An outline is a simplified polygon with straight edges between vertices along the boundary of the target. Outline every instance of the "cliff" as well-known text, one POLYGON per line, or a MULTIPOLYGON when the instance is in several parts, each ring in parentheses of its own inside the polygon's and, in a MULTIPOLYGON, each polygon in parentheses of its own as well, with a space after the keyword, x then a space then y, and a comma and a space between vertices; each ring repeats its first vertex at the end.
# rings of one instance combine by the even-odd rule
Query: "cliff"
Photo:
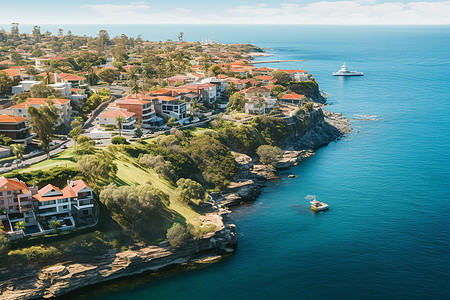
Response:
POLYGON ((219 227, 217 231, 206 235, 198 240, 193 240, 180 248, 171 247, 166 241, 156 246, 149 246, 135 245, 129 250, 122 252, 110 251, 101 256, 84 261, 78 261, 63 263, 48 267, 42 268, 37 267, 20 270, 16 268, 11 268, 2 276, 6 278, 0 284, 1 291, 0 298, 6 300, 15 300, 39 298, 48 298, 62 295, 90 285, 112 280, 145 272, 154 272, 170 266, 200 261, 210 261, 204 257, 222 255, 233 252, 237 246, 237 242, 234 224, 224 224, 223 219, 228 214, 228 210, 220 209, 218 214, 212 214, 208 217, 214 220, 219 227))
POLYGON ((304 95, 309 98, 311 98, 314 102, 321 103, 325 103, 326 99, 322 96, 320 92, 318 83, 316 82, 314 78, 312 78, 312 80, 300 82, 291 82, 289 85, 289 89, 295 93, 304 95))

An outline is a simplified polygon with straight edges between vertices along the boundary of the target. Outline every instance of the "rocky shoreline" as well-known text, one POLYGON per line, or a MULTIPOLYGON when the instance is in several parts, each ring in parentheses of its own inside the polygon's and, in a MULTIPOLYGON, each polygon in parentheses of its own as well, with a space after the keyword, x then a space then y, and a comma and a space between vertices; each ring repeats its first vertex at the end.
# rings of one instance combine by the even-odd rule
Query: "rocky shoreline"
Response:
POLYGON ((0 284, 0 298, 9 300, 16 299, 50 298, 60 296, 94 284, 99 284, 126 276, 130 276, 146 272, 154 272, 172 266, 200 262, 205 263, 212 262, 224 255, 231 253, 237 248, 237 242, 235 225, 228 223, 229 208, 244 202, 256 200, 267 180, 278 178, 277 171, 297 165, 303 160, 315 154, 315 150, 348 133, 351 129, 349 120, 338 114, 323 110, 323 106, 316 103, 308 118, 308 128, 301 132, 293 130, 291 137, 283 146, 284 154, 274 165, 262 165, 256 158, 240 153, 234 153, 236 161, 241 171, 225 192, 212 194, 212 205, 216 212, 208 214, 202 218, 204 223, 213 223, 216 227, 216 231, 208 234, 197 240, 193 240, 180 248, 171 247, 166 241, 155 246, 133 245, 129 250, 122 252, 111 250, 94 260, 60 263, 50 267, 29 266, 21 272, 22 276, 18 277, 9 270, 0 270, 0 278, 5 278, 0 284))

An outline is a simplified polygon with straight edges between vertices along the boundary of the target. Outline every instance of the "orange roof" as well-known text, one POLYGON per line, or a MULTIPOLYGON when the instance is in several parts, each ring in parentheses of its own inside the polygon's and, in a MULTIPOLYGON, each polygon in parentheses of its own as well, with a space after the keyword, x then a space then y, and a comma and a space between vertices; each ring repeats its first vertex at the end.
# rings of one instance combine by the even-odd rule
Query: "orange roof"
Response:
POLYGON ((290 94, 286 95, 281 98, 281 99, 294 100, 300 99, 304 97, 305 97, 305 95, 301 95, 294 92, 293 92, 290 94))
POLYGON ((163 101, 172 101, 177 100, 179 99, 174 97, 168 96, 158 96, 157 99, 163 101))
POLYGON ((78 81, 85 80, 85 78, 74 74, 65 73, 61 73, 57 75, 59 77, 57 78, 63 79, 69 81, 78 81))
POLYGON ((26 190, 27 188, 26 184, 23 182, 16 179, 12 179, 6 178, 3 176, 4 177, 0 177, 0 191, 5 191, 22 190, 26 190))
POLYGON ((32 196, 40 202, 45 201, 57 200, 59 199, 70 198, 71 196, 70 192, 66 191, 62 191, 57 187, 51 184, 48 184, 43 188, 39 190, 37 195, 32 196), (45 196, 45 194, 52 191, 52 190, 56 191, 60 193, 59 195, 49 196, 45 196))
POLYGON ((18 69, 2 69, 4 70, 0 70, 0 72, 5 72, 8 76, 12 77, 19 76, 20 74, 20 70, 18 69))
POLYGON ((122 104, 136 104, 141 105, 146 104, 151 102, 135 98, 125 98, 125 99, 117 101, 116 104, 116 105, 120 106, 122 104))
POLYGON ((0 64, 1 65, 15 65, 15 63, 11 61, 7 60, 3 60, 5 61, 1 61, 0 64))
POLYGON ((304 70, 300 70, 302 69, 296 70, 285 70, 279 69, 276 71, 280 71, 285 72, 289 74, 298 73, 308 73, 304 70))
POLYGON ((119 109, 114 109, 116 110, 111 110, 103 113, 99 115, 99 117, 106 118, 116 118, 121 117, 127 119, 135 115, 135 113, 129 112, 125 110, 119 109))
POLYGON ((163 89, 154 90, 147 93, 150 95, 158 95, 171 94, 172 92, 172 90, 163 88, 163 89))
POLYGON ((88 185, 87 183, 82 180, 78 180, 68 183, 70 184, 63 189, 63 193, 71 193, 69 194, 73 196, 71 197, 76 197, 79 192, 84 188, 86 187, 92 190, 88 185))
POLYGON ((256 79, 267 80, 271 80, 275 79, 271 76, 265 75, 262 75, 254 77, 256 79))
MULTIPOLYGON (((24 102, 13 106, 10 108, 28 108, 28 106, 33 105, 44 105, 47 100, 47 98, 26 98, 28 99, 24 102)), ((61 105, 71 101, 67 99, 52 99, 53 104, 56 105, 61 105)))
POLYGON ((22 122, 27 119, 26 118, 17 116, 7 115, 0 115, 0 123, 18 123, 22 122))

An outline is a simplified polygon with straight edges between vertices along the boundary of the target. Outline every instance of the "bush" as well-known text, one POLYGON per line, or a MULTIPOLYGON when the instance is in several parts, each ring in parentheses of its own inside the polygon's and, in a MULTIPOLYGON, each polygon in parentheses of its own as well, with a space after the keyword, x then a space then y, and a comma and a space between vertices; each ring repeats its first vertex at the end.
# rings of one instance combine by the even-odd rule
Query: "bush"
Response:
POLYGON ((80 172, 76 168, 60 167, 55 167, 51 169, 43 171, 44 170, 36 170, 28 172, 23 172, 19 173, 16 171, 12 172, 9 177, 13 177, 25 182, 27 185, 31 185, 35 183, 40 187, 42 187, 50 183, 57 186, 64 186, 69 178, 73 178, 80 175, 80 172))
POLYGON ((62 255, 62 252, 56 248, 52 246, 46 248, 42 246, 35 246, 31 247, 18 250, 10 251, 8 255, 14 259, 17 259, 23 262, 34 262, 42 260, 46 260, 56 258, 62 255))
POLYGON ((283 153, 283 151, 279 148, 274 146, 266 145, 262 145, 257 149, 257 153, 260 157, 261 162, 264 164, 272 164, 276 162, 283 153))
POLYGON ((174 247, 179 247, 183 245, 188 239, 188 233, 187 235, 186 230, 181 224, 177 223, 174 223, 170 229, 168 229, 166 236, 170 244, 174 247))
POLYGON ((205 201, 205 191, 202 185, 195 181, 194 180, 182 178, 177 181, 177 186, 178 186, 176 190, 179 200, 186 203, 193 203, 199 205, 205 201))
POLYGON ((140 157, 139 162, 140 164, 144 166, 155 170, 159 176, 171 181, 175 181, 177 176, 170 162, 164 160, 164 159, 161 155, 155 156, 154 156, 150 154, 145 154, 140 157))
POLYGON ((127 141, 125 137, 118 136, 114 136, 116 137, 111 138, 111 143, 114 144, 127 144, 127 141))

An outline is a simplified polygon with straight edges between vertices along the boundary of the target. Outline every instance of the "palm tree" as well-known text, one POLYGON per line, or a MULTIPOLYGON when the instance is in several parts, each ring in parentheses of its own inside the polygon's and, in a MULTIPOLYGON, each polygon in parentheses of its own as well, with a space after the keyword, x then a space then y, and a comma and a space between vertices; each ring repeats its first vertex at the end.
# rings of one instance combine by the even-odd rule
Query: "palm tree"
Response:
POLYGON ((116 120, 119 130, 119 136, 121 136, 122 122, 123 124, 124 118, 122 116, 118 116, 118 117, 114 119, 116 120))
POLYGON ((22 158, 23 158, 23 153, 24 155, 25 150, 24 146, 21 144, 14 144, 10 146, 13 153, 16 157, 16 165, 18 169, 18 160, 22 158))
POLYGON ((20 221, 16 223, 14 227, 15 229, 19 231, 19 230, 23 230, 24 228, 24 222, 22 221, 20 221))

